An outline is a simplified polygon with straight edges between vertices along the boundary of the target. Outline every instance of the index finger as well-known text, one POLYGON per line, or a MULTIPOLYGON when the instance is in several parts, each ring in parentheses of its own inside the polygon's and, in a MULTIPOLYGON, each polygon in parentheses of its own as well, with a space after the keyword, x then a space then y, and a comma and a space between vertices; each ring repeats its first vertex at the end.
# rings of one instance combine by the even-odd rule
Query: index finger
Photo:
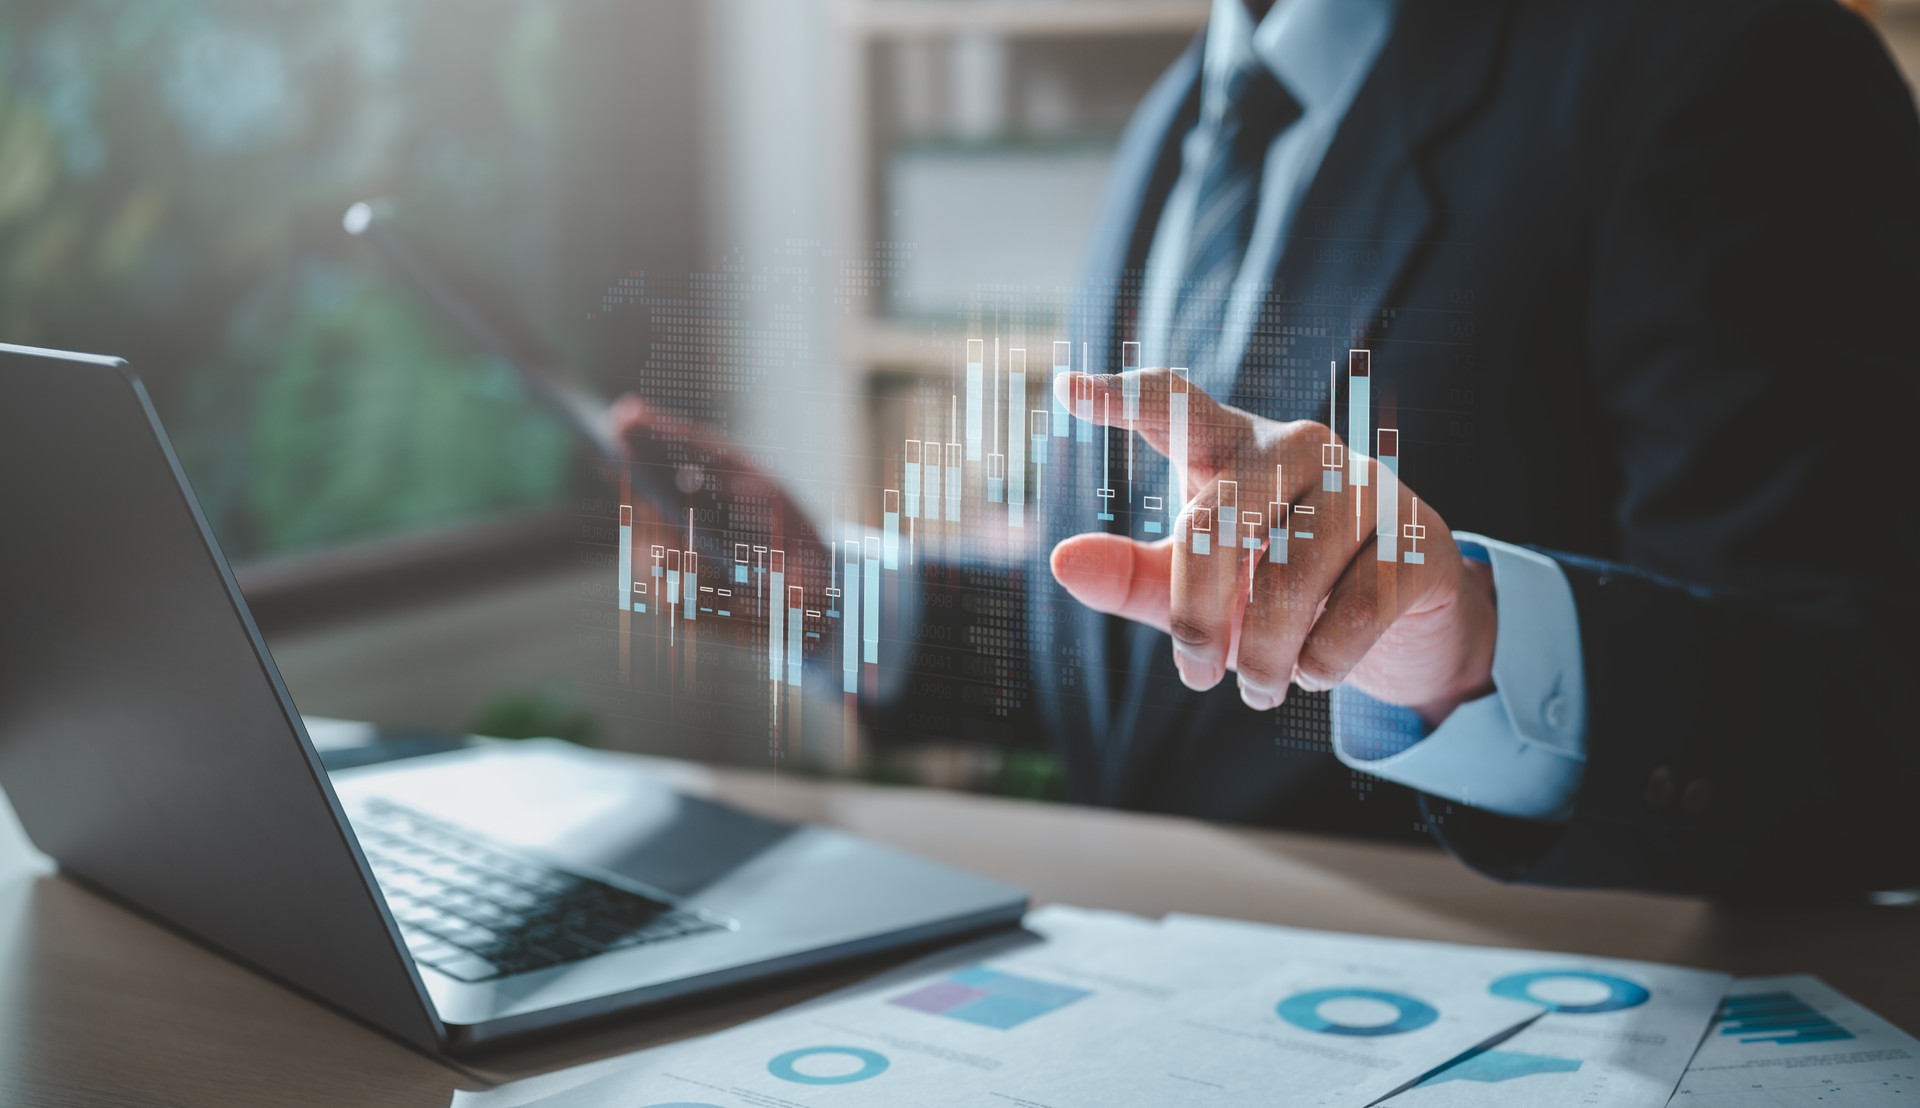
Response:
POLYGON ((1125 428, 1138 432, 1152 448, 1181 466, 1211 471, 1228 464, 1245 437, 1246 415, 1220 403, 1191 382, 1188 369, 1152 368, 1113 374, 1064 373, 1054 380, 1055 396, 1079 418, 1098 425, 1125 428))

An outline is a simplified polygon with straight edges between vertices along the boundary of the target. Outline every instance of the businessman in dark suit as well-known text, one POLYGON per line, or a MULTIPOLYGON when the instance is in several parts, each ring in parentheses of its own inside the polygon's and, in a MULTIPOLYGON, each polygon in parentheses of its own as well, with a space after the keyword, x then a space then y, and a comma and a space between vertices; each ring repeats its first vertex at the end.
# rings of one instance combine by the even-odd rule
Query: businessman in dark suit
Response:
MULTIPOLYGON (((1432 833, 1470 865, 1507 880, 1761 895, 1837 893, 1920 881, 1907 804, 1920 777, 1914 710, 1917 525, 1902 466, 1917 391, 1907 323, 1920 299, 1920 135, 1910 95, 1868 26, 1828 0, 1278 0, 1218 0, 1207 32, 1148 94, 1122 142, 1077 329, 1093 367, 1119 369, 1122 343, 1140 342, 1139 370, 1058 380, 1061 403, 1183 459, 1174 476, 1135 458, 1141 489, 1168 488, 1162 538, 1150 534, 1146 495, 1113 498, 1111 520, 1056 510, 1050 563, 1027 578, 1027 722, 1058 745, 1084 800, 1243 821, 1432 833), (1340 758, 1298 753, 1285 737, 1319 730, 1340 758), (1371 402, 1366 442, 1346 440, 1371 402), (1273 553, 1284 511, 1289 558, 1273 553)), ((1049 465, 1048 503, 1073 505, 1121 463, 1126 433, 1049 465)))

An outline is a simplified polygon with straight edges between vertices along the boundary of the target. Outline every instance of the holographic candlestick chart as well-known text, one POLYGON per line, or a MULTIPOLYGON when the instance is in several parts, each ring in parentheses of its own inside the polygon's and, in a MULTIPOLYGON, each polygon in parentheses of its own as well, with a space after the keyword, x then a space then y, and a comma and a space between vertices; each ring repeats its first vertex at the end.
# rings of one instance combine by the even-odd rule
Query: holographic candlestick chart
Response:
MULTIPOLYGON (((1123 527, 1141 541, 1181 539, 1195 556, 1245 558, 1249 601, 1259 564, 1285 565, 1344 521, 1324 518, 1312 504, 1290 501, 1285 466, 1274 467, 1272 500, 1244 504, 1238 480, 1218 480, 1211 507, 1195 507, 1186 482, 1197 433, 1190 372, 1179 367, 1159 377, 1124 376, 1118 393, 1102 390, 1096 417, 1093 385, 1085 376, 1067 404, 1051 386, 1043 406, 1031 405, 1029 349, 994 338, 967 338, 955 350, 960 367, 940 418, 926 420, 900 446, 890 485, 840 494, 840 515, 878 525, 836 522, 810 546, 808 558, 770 534, 744 538, 721 525, 704 528, 691 509, 682 521, 641 520, 624 481, 616 508, 617 550, 612 573, 618 632, 618 681, 635 682, 634 644, 646 640, 667 657, 670 675, 691 669, 693 643, 717 624, 760 654, 776 750, 803 697, 838 694, 848 742, 853 742, 860 700, 876 698, 886 615, 925 606, 915 569, 931 541, 991 527, 1037 536, 1063 512, 1077 531, 1123 527), (1135 430, 1145 407, 1165 412, 1166 478, 1137 467, 1135 430), (1095 479, 1079 488, 1049 488, 1049 472, 1077 460, 1079 472, 1095 479)), ((1351 492, 1355 541, 1371 538, 1380 563, 1422 564, 1426 531, 1416 498, 1401 519, 1402 438, 1375 410, 1371 352, 1352 349, 1345 365, 1346 434, 1320 446, 1318 490, 1351 492)), ((1088 373, 1086 342, 1052 341, 1045 385, 1076 371, 1088 373)), ((1328 376, 1327 426, 1338 426, 1341 366, 1335 361, 1328 376)), ((1128 341, 1114 370, 1138 369, 1139 345, 1128 341)))

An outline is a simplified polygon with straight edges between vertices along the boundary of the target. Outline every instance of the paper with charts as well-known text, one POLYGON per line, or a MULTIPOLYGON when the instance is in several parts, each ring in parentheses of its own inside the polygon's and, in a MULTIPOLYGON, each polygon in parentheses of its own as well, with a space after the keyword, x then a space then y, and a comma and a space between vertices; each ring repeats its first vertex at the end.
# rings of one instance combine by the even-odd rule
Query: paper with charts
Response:
POLYGON ((1539 1017, 1539 1005, 1489 992, 1442 961, 1334 963, 1309 955, 1254 966, 1181 941, 1149 922, 1053 909, 1030 918, 1030 936, 992 940, 907 967, 830 997, 708 1037, 636 1055, 592 1069, 586 1082, 530 1101, 512 1087, 457 1099, 460 1108, 524 1105, 641 1108, 899 1108, 903 1105, 978 1105, 996 1108, 1288 1108, 1366 1108, 1434 1069, 1539 1017))
POLYGON ((1333 934, 1175 915, 1164 924, 1170 933, 1238 952, 1240 959, 1292 957, 1311 949, 1322 956, 1384 962, 1439 961, 1455 966, 1482 991, 1536 1006, 1541 1017, 1506 1040, 1433 1073, 1414 1087, 1383 1102, 1393 1108, 1531 1108, 1542 1105, 1597 1106, 1601 1108, 1659 1108, 1670 1097, 1714 1014, 1729 980, 1726 975, 1663 965, 1590 957, 1333 934))
POLYGON ((1920 1104, 1920 1043, 1813 976, 1738 979, 1729 989, 1716 1020, 1670 1103, 1675 1108, 1885 1108, 1920 1104))

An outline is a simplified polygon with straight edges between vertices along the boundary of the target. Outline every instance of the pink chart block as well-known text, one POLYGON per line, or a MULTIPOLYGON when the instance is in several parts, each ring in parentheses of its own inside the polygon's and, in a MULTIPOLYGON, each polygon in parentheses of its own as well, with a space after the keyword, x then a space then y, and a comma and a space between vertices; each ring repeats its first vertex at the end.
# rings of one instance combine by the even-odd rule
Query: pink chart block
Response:
POLYGON ((986 990, 967 986, 951 981, 942 981, 894 998, 891 1003, 914 1010, 935 1014, 945 1013, 964 1004, 987 998, 991 993, 986 990))

